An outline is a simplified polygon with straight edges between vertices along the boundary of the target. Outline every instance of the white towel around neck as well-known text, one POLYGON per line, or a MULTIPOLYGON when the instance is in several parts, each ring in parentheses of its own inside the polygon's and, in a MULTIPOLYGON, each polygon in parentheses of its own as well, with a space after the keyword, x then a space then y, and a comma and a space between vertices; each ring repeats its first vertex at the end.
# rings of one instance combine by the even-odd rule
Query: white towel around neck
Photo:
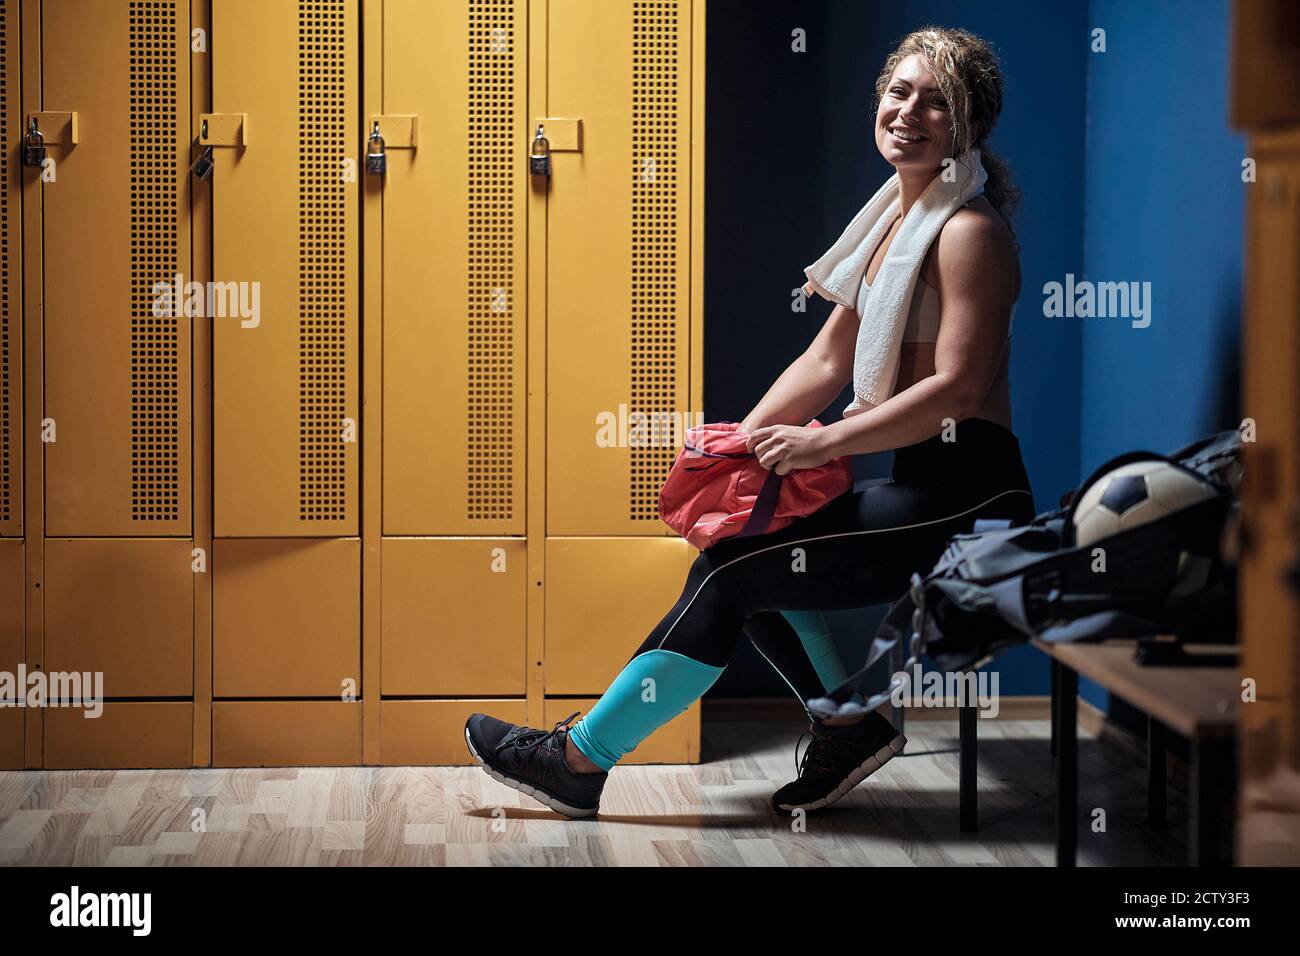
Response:
MULTIPOLYGON (((982 193, 987 178, 978 149, 969 149, 953 162, 954 182, 945 181, 943 173, 937 174, 907 213, 867 293, 856 341, 853 375, 854 401, 842 411, 845 418, 887 401, 896 383, 902 340, 908 313, 908 307, 926 252, 948 219, 965 203, 982 193)), ((899 211, 899 177, 895 172, 855 216, 838 239, 823 256, 803 270, 809 281, 803 287, 806 295, 816 292, 826 299, 856 310, 857 296, 872 256, 899 211)))

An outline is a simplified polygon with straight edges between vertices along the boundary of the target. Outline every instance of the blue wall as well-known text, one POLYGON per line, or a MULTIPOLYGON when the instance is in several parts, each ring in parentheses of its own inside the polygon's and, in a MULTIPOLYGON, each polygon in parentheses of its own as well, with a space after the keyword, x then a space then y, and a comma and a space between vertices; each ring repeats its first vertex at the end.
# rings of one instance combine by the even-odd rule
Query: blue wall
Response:
MULTIPOLYGON (((1023 274, 1011 354, 1013 417, 1041 512, 1110 454, 1136 446, 1168 450, 1234 420, 1241 232, 1240 139, 1227 130, 1227 1, 1050 3, 923 0, 896 5, 829 0, 797 4, 782 0, 710 0, 708 31, 705 295, 705 414, 710 420, 740 419, 811 339, 831 308, 815 299, 806 315, 792 314, 788 303, 803 273, 891 171, 874 147, 872 98, 876 74, 897 38, 925 23, 964 27, 995 44, 1007 77, 1004 113, 990 143, 1009 162, 1025 196, 1016 219, 1023 274), (1071 272, 1079 279, 1152 281, 1156 306, 1152 325, 1142 331, 1111 320, 1045 318, 1041 289, 1071 272), (1108 52, 1089 53, 1091 27, 1107 28, 1108 52), (806 30, 807 53, 791 52, 791 31, 806 30)), ((784 696, 789 690, 744 641, 735 660, 711 693, 721 696, 784 696)), ((1003 694, 1045 694, 1048 687, 1046 660, 1026 647, 997 660, 1003 694)), ((828 614, 847 660, 861 659, 883 609, 828 614)), ((859 457, 859 476, 888 474, 890 455, 859 457)), ((849 398, 847 392, 830 407, 833 416, 849 398)))
MULTIPOLYGON (((1089 27, 1106 29, 1107 52, 1089 54, 1087 75, 1084 243, 1080 272, 1092 281, 1150 281, 1153 302, 1149 327, 1137 328, 1123 319, 1057 319, 1082 326, 1081 418, 1078 438, 1082 471, 1089 471, 1111 456, 1137 447, 1166 453, 1214 431, 1239 424, 1240 308, 1244 196, 1241 169, 1246 140, 1228 128, 1229 12, 1227 0, 1094 0, 1089 5, 1089 27)), ((1084 687, 1085 696, 1105 707, 1101 689, 1084 687)))
POLYGON ((1129 322, 1100 319, 1066 320, 1082 324, 1083 364, 1079 445, 1085 467, 1137 446, 1168 452, 1211 431, 1238 425, 1239 347, 1244 190, 1240 175, 1246 141, 1227 127, 1229 17, 1227 0, 1092 0, 1089 23, 1107 29, 1108 52, 1089 55, 1083 273, 1090 279, 1151 281, 1154 304, 1149 328, 1133 328, 1129 322))

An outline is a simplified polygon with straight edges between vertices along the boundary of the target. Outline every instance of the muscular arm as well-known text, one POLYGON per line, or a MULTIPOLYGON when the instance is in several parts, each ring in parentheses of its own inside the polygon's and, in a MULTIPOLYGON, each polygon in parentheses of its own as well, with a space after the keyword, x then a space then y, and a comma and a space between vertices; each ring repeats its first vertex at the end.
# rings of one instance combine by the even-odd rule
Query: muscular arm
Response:
POLYGON ((1010 233, 993 218, 972 212, 955 214, 944 227, 937 244, 936 267, 941 306, 941 321, 934 354, 935 374, 921 380, 877 406, 855 416, 828 425, 819 437, 832 457, 896 449, 939 435, 947 418, 959 421, 974 414, 980 407, 998 371, 1004 349, 1011 309, 1016 295, 1016 256, 1010 233))
POLYGON ((760 426, 779 424, 803 425, 823 410, 847 384, 851 376, 858 321, 857 312, 837 304, 812 343, 778 378, 759 402, 740 424, 741 431, 749 432, 760 426))

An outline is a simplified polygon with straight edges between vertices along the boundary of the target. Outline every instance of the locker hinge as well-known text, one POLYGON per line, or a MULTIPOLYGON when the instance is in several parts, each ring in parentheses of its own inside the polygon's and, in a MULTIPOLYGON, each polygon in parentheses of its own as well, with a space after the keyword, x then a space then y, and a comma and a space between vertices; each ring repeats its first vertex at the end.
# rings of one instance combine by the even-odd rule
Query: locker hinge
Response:
POLYGON ((28 113, 26 127, 30 128, 33 121, 43 138, 44 145, 75 145, 78 141, 78 113, 74 111, 37 111, 28 113))
POLYGON ((368 132, 374 130, 377 123, 379 133, 387 149, 402 148, 417 148, 417 127, 418 115, 410 114, 396 114, 380 115, 371 115, 367 128, 368 132))
POLYGON ((197 145, 216 147, 248 147, 248 121, 246 113, 201 113, 200 118, 200 128, 197 145))

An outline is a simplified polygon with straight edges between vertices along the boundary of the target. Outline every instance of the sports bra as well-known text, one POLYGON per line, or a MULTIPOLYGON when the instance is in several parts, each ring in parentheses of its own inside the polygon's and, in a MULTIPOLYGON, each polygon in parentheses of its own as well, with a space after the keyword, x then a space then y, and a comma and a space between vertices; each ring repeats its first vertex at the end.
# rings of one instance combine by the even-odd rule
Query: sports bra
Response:
MULTIPOLYGON (((940 296, 938 290, 925 281, 923 277, 919 277, 910 303, 907 321, 902 339, 903 343, 936 343, 940 321, 940 296)), ((861 320, 869 286, 864 276, 856 304, 856 310, 861 320)), ((1009 322, 1007 337, 1011 338, 1011 323, 1009 322)), ((1011 320, 1014 321, 1014 305, 1011 320)))

